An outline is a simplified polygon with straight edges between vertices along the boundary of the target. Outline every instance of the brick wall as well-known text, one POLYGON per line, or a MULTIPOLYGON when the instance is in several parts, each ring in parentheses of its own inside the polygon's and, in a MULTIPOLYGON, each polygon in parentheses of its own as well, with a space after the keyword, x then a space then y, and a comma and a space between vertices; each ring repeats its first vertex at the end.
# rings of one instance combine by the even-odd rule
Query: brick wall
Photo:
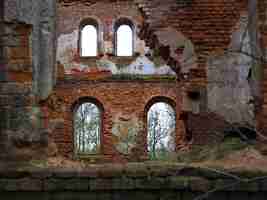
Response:
POLYGON ((100 25, 103 26, 104 37, 107 39, 111 39, 112 33, 113 24, 118 18, 123 17, 128 17, 134 21, 134 22, 141 23, 143 19, 136 6, 134 3, 127 1, 107 2, 102 1, 95 3, 75 2, 70 5, 62 3, 59 3, 57 12, 58 20, 57 18, 58 36, 65 33, 70 33, 75 30, 79 28, 80 25, 83 20, 91 17, 99 19, 100 25))
MULTIPOLYGON (((150 82, 122 81, 92 81, 60 80, 53 93, 44 105, 43 111, 48 110, 46 118, 46 125, 57 124, 51 135, 58 147, 60 154, 71 157, 73 153, 73 141, 72 106, 80 97, 89 96, 97 99, 104 105, 104 119, 102 154, 105 155, 103 160, 125 160, 126 158, 118 153, 114 147, 111 135, 114 117, 119 114, 130 116, 134 115, 144 123, 145 106, 153 97, 160 96, 167 97, 176 103, 176 112, 179 117, 182 101, 182 95, 186 95, 188 90, 201 91, 206 89, 206 66, 207 58, 211 55, 216 55, 227 49, 230 42, 230 37, 236 24, 240 17, 240 13, 246 9, 245 1, 217 1, 202 0, 189 4, 179 5, 176 0, 161 1, 163 0, 145 1, 135 0, 137 1, 107 1, 62 1, 58 6, 58 18, 57 25, 58 36, 71 33, 79 28, 80 23, 84 18, 93 16, 105 24, 102 31, 104 40, 110 44, 112 42, 113 24, 116 19, 121 16, 127 16, 135 20, 138 26, 143 25, 140 35, 152 49, 160 47, 153 43, 157 41, 154 37, 154 32, 167 27, 171 27, 182 33, 193 42, 198 58, 198 68, 191 70, 187 80, 181 79, 179 83, 171 83, 156 81, 150 82), (144 15, 139 12, 140 7, 144 15)), ((30 40, 32 29, 30 25, 20 23, 16 24, 10 23, 7 28, 13 32, 15 37, 10 34, 4 41, 15 42, 4 48, 9 61, 6 66, 9 70, 9 76, 10 80, 23 83, 26 88, 25 82, 32 82, 32 64, 30 40)), ((164 47, 162 56, 174 67, 178 66, 173 60, 171 52, 166 51, 164 44, 159 44, 164 47)), ((177 116, 177 144, 183 140, 183 130, 181 122, 177 116)), ((75 47, 69 50, 73 53, 71 58, 79 63, 78 50, 78 38, 76 36, 75 47)), ((45 71, 46 67, 42 67, 39 78, 44 79, 41 85, 46 86, 45 71)), ((264 104, 263 115, 260 119, 262 125, 266 121, 264 104)), ((147 148, 143 140, 139 145, 142 152, 147 148)), ((261 35, 266 35, 263 26, 261 35)), ((46 33, 46 29, 40 31, 36 32, 46 33)), ((33 40, 38 42, 38 37, 33 40)), ((49 52, 45 50, 41 52, 49 52)), ((175 70, 179 74, 179 70, 175 70)))
MULTIPOLYGON (((223 96, 224 89, 217 85, 218 91, 211 90, 207 91, 210 82, 211 82, 213 75, 208 76, 208 68, 213 67, 209 60, 213 59, 220 62, 220 56, 227 56, 231 50, 230 45, 237 42, 234 33, 238 30, 240 21, 244 23, 241 17, 247 15, 247 1, 211 1, 207 0, 193 1, 182 1, 172 0, 164 1, 156 0, 152 1, 136 0, 145 17, 144 23, 140 32, 141 38, 145 40, 147 45, 154 49, 169 49, 169 52, 163 52, 162 55, 176 70, 174 70, 182 84, 183 96, 184 102, 196 103, 185 97, 192 91, 204 94, 200 98, 198 103, 203 105, 200 112, 205 112, 212 111, 225 117, 226 114, 216 105, 214 110, 208 103, 214 101, 214 97, 223 96), (169 42, 173 36, 171 32, 166 38, 166 34, 162 37, 156 32, 170 27, 181 33, 192 42, 196 53, 197 61, 196 67, 191 68, 188 74, 182 74, 180 68, 183 68, 183 63, 175 56, 179 56, 180 50, 169 42)), ((244 80, 241 84, 249 93, 248 81, 244 80)), ((239 122, 240 118, 237 114, 233 117, 229 115, 228 120, 234 119, 239 122)), ((183 103, 182 109, 197 112, 183 103)), ((233 113, 238 113, 234 110, 237 105, 236 106, 234 101, 227 103, 234 108, 233 113)), ((232 89, 228 82, 224 85, 227 91, 232 89)), ((225 62, 217 68, 219 70, 225 66, 230 66, 225 62)), ((245 112, 250 108, 244 104, 243 107, 245 112)), ((235 55, 236 64, 241 58, 235 55)), ((227 80, 228 77, 221 74, 221 78, 227 80)), ((248 100, 238 99, 237 102, 244 102, 248 100)), ((224 104, 223 100, 216 103, 220 105, 224 104)), ((239 65, 235 64, 236 68, 239 65)))
POLYGON ((5 50, 7 62, 8 79, 11 81, 22 82, 22 83, 27 82, 31 82, 33 81, 32 72, 32 54, 30 44, 30 40, 32 27, 30 25, 22 24, 10 24, 5 28, 13 32, 13 35, 10 35, 6 36, 5 40, 10 43, 9 45, 5 47, 5 50))
MULTIPOLYGON (((83 21, 90 19, 97 21, 98 27, 98 55, 104 54, 115 55, 114 46, 114 26, 116 21, 121 18, 128 18, 134 25, 134 48, 133 53, 138 52, 144 55, 144 46, 137 36, 138 29, 142 23, 143 18, 136 5, 130 1, 125 1, 107 2, 101 1, 93 3, 84 2, 71 3, 58 3, 57 16, 58 16, 57 21, 57 62, 58 62, 65 66, 65 70, 69 70, 70 68, 89 67, 88 69, 90 69, 97 66, 97 58, 82 58, 80 52, 80 36, 79 34, 81 27, 83 21)), ((125 65, 125 62, 121 62, 114 56, 110 56, 109 59, 116 63, 120 63, 125 65)), ((123 59, 128 65, 133 62, 135 57, 131 59, 123 59)))
POLYGON ((168 27, 173 27, 190 39, 193 43, 198 56, 198 61, 199 69, 191 71, 193 76, 190 78, 195 78, 200 83, 205 80, 206 72, 206 63, 209 55, 220 54, 229 47, 233 29, 239 19, 242 12, 246 12, 246 1, 227 1, 227 2, 218 0, 214 1, 208 0, 193 1, 195 2, 185 4, 183 1, 171 0, 165 2, 158 0, 152 1, 136 1, 141 2, 140 5, 146 18, 144 26, 143 35, 146 39, 146 41, 152 41, 151 39, 154 35, 153 33, 158 30, 168 27))
MULTIPOLYGON (((177 74, 180 83, 176 85, 179 98, 175 100, 180 105, 179 110, 184 110, 182 98, 186 98, 189 92, 193 91, 201 94, 198 104, 200 112, 206 111, 207 97, 206 98, 207 76, 207 61, 209 57, 223 54, 227 51, 231 41, 231 36, 240 18, 241 14, 246 12, 247 6, 245 1, 216 1, 202 0, 197 2, 185 4, 175 0, 161 1, 160 0, 148 1, 137 0, 133 2, 128 1, 104 2, 65 1, 61 1, 58 5, 58 37, 70 34, 74 31, 77 31, 81 21, 86 18, 91 16, 97 18, 103 25, 103 39, 112 43, 113 33, 112 26, 118 17, 125 16, 132 18, 140 27, 139 38, 146 40, 146 45, 153 49, 158 50, 163 58, 167 61, 177 74), (176 49, 170 49, 178 52, 170 52, 166 44, 169 44, 168 40, 175 36, 169 35, 162 39, 155 33, 169 27, 174 28, 176 31, 181 33, 193 43, 197 56, 197 67, 192 68, 186 79, 179 74, 179 65, 173 56, 180 52, 176 49)), ((220 117, 215 113, 203 113, 203 115, 193 115, 192 120, 188 121, 187 128, 193 129, 194 137, 196 144, 202 144, 209 143, 214 127, 222 131, 227 124, 224 119, 220 117), (213 126, 209 126, 209 118, 213 119, 213 126)), ((73 151, 72 136, 66 132, 71 132, 73 126, 70 126, 68 131, 64 130, 68 136, 68 140, 57 142, 60 150, 66 155, 70 155, 73 151), (69 143, 64 149, 64 142, 69 143)), ((71 48, 71 59, 80 64, 93 65, 85 61, 81 61, 78 54, 78 37, 71 37, 75 39, 75 46, 71 48)), ((110 116, 113 117, 115 113, 125 112, 123 101, 118 104, 108 104, 108 107, 113 110, 110 116)), ((138 104, 128 108, 138 110, 143 108, 144 104, 138 104)), ((135 88, 136 92, 129 87, 122 90, 139 94, 139 88, 135 88)), ((109 91, 103 92, 112 99, 118 99, 115 95, 109 91)), ((84 90, 82 85, 74 81, 72 86, 84 90)), ((108 149, 104 148, 104 154, 113 154, 114 149, 108 149)), ((163 83, 155 82, 148 87, 154 88, 163 83)), ((56 90, 56 95, 64 91, 60 85, 56 90)), ((124 98, 132 102, 136 100, 132 95, 124 98)), ((68 101, 65 95, 61 94, 62 101, 68 101)), ((109 121, 104 121, 105 126, 112 126, 109 121)), ((95 92, 91 95, 96 98, 100 92, 95 92)), ((103 91, 101 88, 95 87, 92 91, 96 90, 103 91)), ((179 131, 183 132, 182 124, 179 131)), ((119 84, 119 90, 123 87, 119 84)), ((126 111, 127 115, 132 112, 126 111)), ((111 142, 110 138, 105 140, 111 142)), ((115 87, 115 83, 111 83, 115 87)))
MULTIPOLYGON (((29 116, 35 99, 33 95, 32 84, 32 79, 33 79, 31 71, 32 67, 31 62, 30 40, 31 26, 21 23, 12 23, 2 22, 3 31, 1 37, 2 41, 1 45, 3 52, 3 57, 0 63, 0 80, 5 82, 0 83, 0 101, 1 123, 0 127, 1 153, 0 157, 16 156, 16 147, 12 148, 10 142, 12 139, 7 139, 13 136, 13 139, 22 133, 25 128, 29 128, 34 126, 29 116)), ((18 155, 17 159, 19 159, 18 155)))
MULTIPOLYGON (((172 102, 177 115, 176 122, 176 141, 177 145, 182 142, 183 134, 181 124, 179 120, 180 106, 179 102, 181 97, 175 81, 167 81, 163 82, 155 81, 105 81, 101 80, 95 81, 71 81, 63 80, 58 82, 58 84, 54 91, 54 93, 46 103, 47 110, 49 111, 48 119, 51 121, 61 119, 61 125, 58 125, 52 133, 51 137, 57 145, 60 154, 67 156, 72 157, 74 153, 73 146, 73 107, 77 101, 83 97, 93 97, 103 106, 102 127, 102 149, 100 157, 100 160, 106 160, 110 161, 115 160, 125 160, 127 157, 122 156, 117 152, 113 138, 112 129, 118 118, 123 118, 124 121, 128 121, 136 117, 141 124, 146 124, 146 113, 149 109, 148 104, 149 106, 155 97, 160 97, 160 99, 155 99, 154 103, 160 100, 165 101, 168 103, 172 102)), ((136 150, 139 155, 133 155, 129 156, 130 160, 139 159, 146 156, 146 139, 145 126, 140 132, 139 138, 137 144, 136 150)))
POLYGON ((4 80, 0 85, 0 102, 1 122, 0 139, 1 147, 0 158, 2 159, 26 160, 36 156, 46 156, 44 150, 47 146, 47 135, 42 128, 41 113, 37 103, 38 90, 45 91, 38 83, 41 79, 45 79, 46 86, 50 84, 47 76, 52 75, 47 72, 48 67, 54 67, 53 63, 47 64, 48 59, 44 60, 46 53, 49 53, 49 58, 53 58, 53 51, 48 51, 44 50, 40 56, 39 52, 46 46, 53 48, 53 44, 45 41, 50 38, 49 33, 54 32, 50 22, 53 21, 50 14, 54 11, 52 7, 54 3, 52 0, 43 3, 36 1, 30 2, 26 1, 22 3, 19 1, 12 0, 8 1, 1 1, 1 10, 5 9, 4 16, 1 15, 1 29, 0 33, 1 41, 1 49, 3 49, 4 65, 1 58, 0 65, 0 81, 4 80), (45 73, 40 72, 45 68, 45 73), (2 16, 5 19, 2 21, 2 16))

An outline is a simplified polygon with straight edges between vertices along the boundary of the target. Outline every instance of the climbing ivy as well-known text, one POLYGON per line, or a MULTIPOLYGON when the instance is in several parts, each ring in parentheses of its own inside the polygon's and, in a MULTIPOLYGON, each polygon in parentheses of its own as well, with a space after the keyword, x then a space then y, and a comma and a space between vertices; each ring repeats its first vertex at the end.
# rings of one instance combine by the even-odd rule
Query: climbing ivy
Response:
POLYGON ((189 6, 192 4, 193 0, 176 0, 177 3, 180 7, 184 7, 189 6))

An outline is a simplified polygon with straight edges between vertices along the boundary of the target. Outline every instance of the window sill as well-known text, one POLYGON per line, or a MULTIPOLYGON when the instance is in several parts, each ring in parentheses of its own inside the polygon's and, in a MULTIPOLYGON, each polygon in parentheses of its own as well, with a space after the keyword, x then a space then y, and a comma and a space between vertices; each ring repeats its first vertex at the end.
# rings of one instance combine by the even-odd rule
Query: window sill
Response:
POLYGON ((96 60, 102 58, 99 56, 80 56, 80 60, 96 60))
POLYGON ((113 62, 117 64, 124 64, 128 65, 132 63, 134 61, 135 61, 138 56, 109 56, 109 59, 113 62))

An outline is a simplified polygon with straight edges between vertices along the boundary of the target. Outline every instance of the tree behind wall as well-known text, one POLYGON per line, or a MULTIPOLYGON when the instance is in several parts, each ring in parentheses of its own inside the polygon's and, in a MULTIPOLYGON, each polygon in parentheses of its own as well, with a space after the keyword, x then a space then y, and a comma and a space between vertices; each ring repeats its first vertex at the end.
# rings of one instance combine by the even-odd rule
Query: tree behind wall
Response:
POLYGON ((174 144, 175 122, 175 113, 172 108, 168 105, 164 103, 158 103, 154 105, 153 105, 149 111, 148 114, 148 147, 149 155, 150 159, 154 160, 157 159, 165 159, 168 155, 168 153, 174 150, 173 148, 174 144))

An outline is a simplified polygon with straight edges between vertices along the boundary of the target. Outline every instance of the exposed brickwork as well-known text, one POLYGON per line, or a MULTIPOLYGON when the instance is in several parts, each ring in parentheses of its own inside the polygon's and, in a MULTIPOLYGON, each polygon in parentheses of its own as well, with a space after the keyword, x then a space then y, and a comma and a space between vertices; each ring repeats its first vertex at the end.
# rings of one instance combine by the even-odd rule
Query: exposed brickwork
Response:
POLYGON ((221 142, 224 136, 223 131, 232 126, 228 123, 222 118, 214 113, 207 113, 203 112, 199 114, 188 113, 187 115, 186 122, 185 122, 187 126, 187 136, 191 144, 196 145, 208 145, 217 144, 221 142))
MULTIPOLYGON (((228 49, 231 40, 231 36, 242 13, 247 10, 245 1, 216 1, 202 0, 197 2, 185 4, 174 0, 170 0, 163 2, 158 0, 148 1, 137 0, 133 1, 97 2, 95 1, 59 1, 58 8, 58 36, 71 33, 76 30, 77 31, 82 20, 88 17, 93 17, 100 21, 100 30, 103 34, 104 41, 113 42, 113 23, 120 17, 128 17, 134 20, 140 30, 138 33, 141 39, 145 39, 147 45, 153 49, 159 50, 160 55, 164 58, 177 74, 180 83, 176 85, 176 90, 180 92, 175 100, 178 106, 182 104, 182 97, 193 91, 201 94, 200 99, 201 111, 205 110, 206 96, 205 98, 206 78, 206 66, 208 57, 214 55, 219 55, 228 49), (179 71, 180 65, 168 48, 164 43, 158 41, 166 41, 169 39, 162 40, 156 36, 155 32, 168 27, 174 28, 192 41, 198 58, 197 63, 198 67, 191 70, 186 79, 179 71)), ((74 81, 72 84, 74 88, 88 91, 80 93, 86 93, 90 90, 90 96, 102 99, 99 95, 103 93, 105 97, 112 99, 108 104, 108 114, 103 116, 104 124, 104 136, 105 134, 103 153, 112 155, 116 153, 113 148, 107 148, 112 141, 109 135, 112 128, 112 123, 107 119, 115 115, 122 112, 129 116, 135 112, 139 117, 144 104, 129 103, 125 104, 121 102, 117 103, 113 102, 117 98, 115 94, 108 91, 103 91, 103 82, 100 88, 96 87, 92 89, 91 87, 84 88, 83 84, 74 81), (125 110, 127 106, 130 111, 125 110)), ((209 130, 214 129, 208 124, 210 116, 214 120, 213 127, 219 128, 220 132, 227 123, 215 114, 205 114, 203 115, 192 115, 186 125, 194 134, 195 143, 200 144, 209 143, 210 138, 209 130)), ((74 127, 64 128, 67 123, 57 130, 69 136, 63 137, 65 141, 60 141, 60 137, 53 136, 53 137, 63 155, 70 155, 73 151, 73 138, 71 134, 74 127)), ((56 88, 55 93, 64 103, 68 102, 68 110, 75 99, 69 100, 65 93, 66 88, 61 85, 56 88)), ((92 62, 80 59, 78 41, 75 48, 70 49, 73 53, 73 59, 75 62, 85 64, 91 67, 92 62)), ((142 92, 146 94, 141 88, 135 87, 123 88, 127 92, 131 91, 139 96, 142 92)), ((135 102, 136 98, 132 96, 123 95, 122 99, 127 99, 127 102, 135 102)), ((184 132, 183 124, 179 121, 180 133, 184 132)), ((163 84, 154 82, 149 88, 157 87, 157 84, 163 84)), ((97 79, 101 72, 97 72, 92 79, 97 79)), ((174 54, 180 54, 182 50, 177 48, 174 54)), ((177 112, 178 117, 180 114, 181 106, 177 112)), ((105 82, 105 84, 112 84, 114 88, 116 84, 105 82)), ((69 120, 67 124, 71 124, 72 116, 69 120)), ((82 97, 79 93, 75 98, 82 97)), ((61 116, 51 118, 65 118, 61 116)), ((104 104, 109 101, 104 99, 104 104)), ((119 84, 117 91, 121 89, 119 84)))
POLYGON ((203 70, 200 76, 201 77, 205 76, 206 57, 210 55, 208 54, 221 52, 227 49, 230 42, 230 36, 233 30, 234 25, 236 24, 240 16, 240 13, 244 12, 246 8, 246 1, 219 1, 202 0, 183 6, 175 0, 169 0, 166 2, 156 0, 151 2, 142 1, 141 7, 143 10, 146 17, 145 23, 148 23, 144 27, 145 29, 142 35, 149 41, 151 36, 153 38, 153 32, 159 29, 170 26, 175 28, 187 37, 191 39, 195 46, 199 59, 198 61, 200 69, 203 70))
POLYGON ((103 27, 104 37, 109 38, 112 40, 111 34, 113 33, 112 27, 117 19, 121 17, 128 17, 135 22, 141 23, 143 19, 137 8, 134 3, 129 2, 125 1, 126 2, 119 1, 112 3, 101 2, 93 4, 89 4, 78 2, 71 6, 67 6, 64 4, 58 4, 58 11, 57 13, 58 17, 57 21, 58 31, 58 35, 66 33, 70 33, 78 28, 81 24, 84 19, 92 17, 98 19, 101 24, 99 25, 103 27))
POLYGON ((57 23, 57 39, 58 41, 57 46, 58 50, 57 61, 64 65, 65 70, 72 68, 88 67, 88 70, 91 70, 98 65, 97 61, 105 54, 111 55, 107 58, 115 63, 119 63, 122 65, 128 65, 135 60, 135 55, 131 58, 119 59, 115 56, 115 44, 114 46, 115 36, 114 34, 115 24, 119 18, 128 18, 134 25, 134 42, 133 53, 144 53, 143 43, 138 39, 137 35, 139 28, 143 22, 143 18, 138 8, 133 1, 124 1, 108 2, 100 1, 95 3, 85 2, 77 2, 74 4, 58 3, 57 16, 58 14, 57 23), (80 46, 81 38, 80 33, 82 26, 88 19, 90 19, 97 22, 98 34, 98 58, 87 58, 81 57, 80 46))
MULTIPOLYGON (((91 73, 87 81, 80 79, 64 79, 64 66, 58 63, 59 68, 58 73, 60 79, 52 94, 48 100, 44 102, 43 113, 44 123, 47 128, 55 124, 51 137, 57 145, 60 154, 67 156, 73 156, 73 113, 71 109, 75 102, 81 97, 88 96, 95 98, 103 104, 104 110, 103 120, 102 161, 123 161, 128 159, 117 152, 114 147, 111 134, 114 118, 121 113, 129 117, 136 115, 140 121, 145 122, 146 105, 154 97, 161 96, 169 98, 176 104, 177 122, 177 148, 184 138, 184 133, 183 123, 179 119, 182 107, 182 98, 190 92, 205 93, 207 82, 207 59, 213 55, 219 55, 229 47, 231 36, 242 13, 246 13, 247 1, 235 0, 224 1, 220 0, 212 0, 186 1, 168 0, 164 1, 160 0, 147 1, 143 0, 127 1, 109 1, 61 0, 57 5, 57 32, 58 36, 69 34, 78 30, 82 20, 88 17, 93 17, 101 22, 100 27, 103 39, 109 48, 113 47, 114 22, 120 17, 128 17, 134 21, 140 38, 145 40, 147 46, 155 50, 159 50, 160 54, 175 71, 179 82, 141 81, 135 81, 115 82, 107 79, 103 81, 103 77, 107 78, 112 74, 98 71, 91 73), (177 48, 173 53, 165 43, 154 33, 168 27, 173 28, 192 41, 197 55, 197 67, 190 70, 189 74, 180 74, 180 64, 174 56, 180 54, 184 48, 177 48)), ((18 22, 6 22, 6 28, 0 42, 0 59, 5 56, 7 61, 4 66, 0 61, 0 71, 8 71, 8 80, 17 82, 15 93, 11 94, 0 91, 0 105, 5 107, 15 106, 12 110, 0 109, 9 117, 17 111, 22 112, 26 110, 16 107, 30 107, 37 102, 33 94, 32 84, 30 84, 31 92, 21 94, 17 89, 29 87, 25 82, 32 82, 34 76, 43 80, 36 89, 42 91, 41 86, 46 86, 46 71, 47 59, 38 61, 40 55, 46 52, 53 52, 41 48, 43 46, 52 47, 53 40, 36 44, 42 49, 35 59, 31 57, 34 53, 31 42, 46 38, 46 34, 50 28, 45 23, 36 28, 33 22, 26 24, 20 22, 21 18, 18 22), (40 64, 41 68, 33 67, 32 59, 36 60, 35 66, 40 64), (15 101, 14 105, 8 101, 15 101), (44 35, 38 36, 39 32, 44 35), (33 30, 38 31, 33 34, 33 30)), ((213 125, 217 128, 225 125, 223 120, 212 114, 208 116, 204 115, 193 116, 188 127, 194 129, 194 137, 200 145, 208 141, 210 137, 202 137, 214 126, 208 126, 208 117, 212 117, 214 121, 213 125)), ((258 124, 262 131, 266 133, 267 107, 266 80, 264 80, 262 89, 263 95, 262 110, 258 112, 258 124)), ((267 45, 267 36, 265 22, 266 2, 259 0, 261 41, 265 49, 267 45)), ((94 57, 94 62, 87 60, 81 60, 79 53, 78 36, 74 46, 69 50, 73 52, 71 59, 78 64, 84 64, 94 70, 93 64, 99 59, 94 57)), ((17 12, 16 1, 12 0, 8 5, 9 9, 8 18, 16 21, 17 12)), ((137 153, 140 160, 145 158, 145 130, 137 153)), ((206 103, 205 95, 200 95, 202 104, 206 103)), ((8 123, 12 122, 16 129, 16 120, 10 119, 8 123)), ((10 84, 6 84, 4 90, 8 90, 10 84)), ((0 4, 0 15, 4 5, 0 4)), ((133 59, 125 60, 129 64, 133 59)), ((54 57, 51 53, 46 58, 54 57)), ((3 123, 0 126, 11 126, 3 123)), ((264 76, 266 76, 266 65, 264 76)))
MULTIPOLYGON (((5 81, 0 83, 0 109, 1 115, 0 136, 1 150, 0 155, 1 159, 27 160, 41 155, 46 156, 45 150, 47 146, 47 132, 42 127, 42 114, 37 104, 38 95, 36 91, 41 90, 37 84, 43 77, 40 75, 43 74, 46 79, 46 85, 49 85, 48 80, 49 73, 42 73, 43 68, 49 69, 49 65, 42 59, 48 52, 50 57, 53 57, 53 51, 43 51, 40 57, 40 52, 44 47, 49 46, 53 49, 53 44, 46 42, 49 38, 50 31, 53 31, 53 26, 49 27, 50 19, 50 13, 53 12, 52 5, 54 1, 47 1, 43 4, 37 1, 31 2, 26 1, 22 3, 15 0, 8 1, 4 0, 0 2, 2 12, 4 8, 4 16, 1 15, 1 29, 0 33, 1 37, 0 45, 1 50, 0 67, 0 81, 5 81), (50 30, 43 31, 47 26, 50 30), (44 33, 45 37, 39 36, 44 33)), ((53 67, 53 62, 50 66, 53 67)))
POLYGON ((8 78, 10 81, 25 82, 32 82, 33 77, 32 76, 32 54, 30 44, 30 39, 32 27, 30 25, 22 24, 9 24, 6 28, 7 31, 12 31, 14 35, 7 35, 5 39, 6 41, 11 43, 7 45, 4 50, 5 51, 6 59, 8 60, 7 64, 8 78))
MULTIPOLYGON (((178 90, 177 92, 177 83, 173 82, 143 81, 87 81, 73 82, 64 80, 59 82, 50 101, 48 99, 49 120, 58 119, 63 119, 64 123, 55 130, 51 135, 54 141, 57 145, 60 153, 66 156, 73 156, 73 112, 72 107, 81 97, 92 97, 98 100, 103 106, 104 111, 103 114, 102 145, 102 160, 126 160, 115 150, 112 138, 112 128, 115 122, 113 121, 118 117, 128 116, 127 117, 126 121, 131 119, 133 117, 137 117, 141 123, 146 123, 145 114, 146 116, 146 107, 150 100, 153 100, 154 97, 164 97, 177 104, 175 109, 178 117, 181 109, 179 104, 181 96, 178 90)), ((138 147, 139 159, 146 155, 146 133, 141 133, 138 147)), ((182 141, 183 136, 181 130, 179 119, 177 117, 176 136, 176 140, 177 144, 182 141)), ((130 159, 137 159, 135 158, 130 156, 130 159)))

